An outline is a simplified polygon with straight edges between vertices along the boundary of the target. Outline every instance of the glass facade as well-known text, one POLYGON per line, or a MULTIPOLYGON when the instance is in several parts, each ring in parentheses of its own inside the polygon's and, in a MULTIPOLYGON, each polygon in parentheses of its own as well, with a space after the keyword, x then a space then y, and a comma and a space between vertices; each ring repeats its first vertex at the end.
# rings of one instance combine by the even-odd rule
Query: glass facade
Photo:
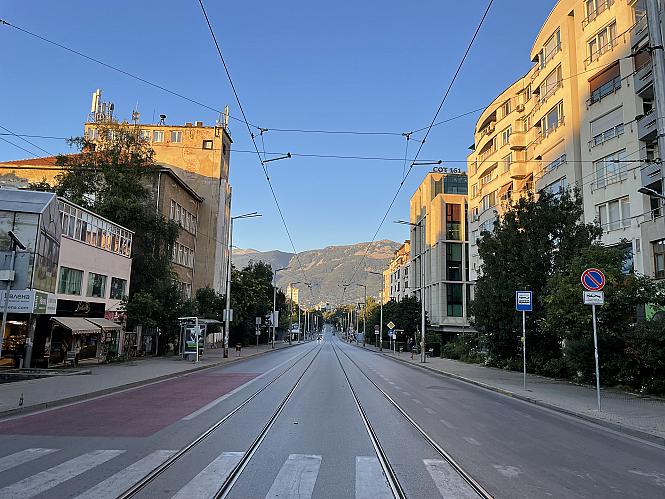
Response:
POLYGON ((462 281, 462 244, 454 243, 446 243, 446 280, 451 281, 462 281))
POLYGON ((60 272, 60 276, 58 286, 58 293, 73 295, 80 295, 81 293, 83 277, 83 271, 65 267, 61 267, 60 272))
POLYGON ((457 204, 448 204, 446 206, 446 239, 451 240, 462 240, 461 221, 461 205, 457 204))
POLYGON ((115 277, 112 277, 111 281, 110 294, 110 299, 122 299, 126 294, 127 280, 115 277))
POLYGON ((466 175, 448 175, 444 177, 444 193, 449 194, 457 194, 466 195, 468 192, 468 180, 466 175))
POLYGON ((86 296, 90 297, 103 298, 105 297, 105 293, 107 276, 90 272, 88 275, 87 290, 86 296))
POLYGON ((463 284, 446 284, 447 296, 447 315, 450 317, 463 317, 463 284))

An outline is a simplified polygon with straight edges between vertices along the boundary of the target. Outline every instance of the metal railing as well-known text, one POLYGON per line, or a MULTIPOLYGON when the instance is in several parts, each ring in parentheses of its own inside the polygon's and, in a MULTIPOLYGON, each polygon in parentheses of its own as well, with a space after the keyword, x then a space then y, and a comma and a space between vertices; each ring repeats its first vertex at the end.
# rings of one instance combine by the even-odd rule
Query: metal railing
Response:
POLYGON ((616 92, 621 88, 621 84, 622 80, 620 74, 613 79, 596 89, 591 92, 591 96, 588 100, 588 104, 589 106, 601 101, 604 98, 616 92))
POLYGON ((615 3, 615 0, 603 0, 602 2, 598 3, 595 9, 586 16, 582 21, 582 25, 583 29, 589 24, 595 20, 599 15, 610 7, 615 3))
POLYGON ((589 147, 592 148, 598 146, 611 139, 621 136, 624 132, 624 124, 622 123, 617 125, 594 136, 589 142, 589 147))

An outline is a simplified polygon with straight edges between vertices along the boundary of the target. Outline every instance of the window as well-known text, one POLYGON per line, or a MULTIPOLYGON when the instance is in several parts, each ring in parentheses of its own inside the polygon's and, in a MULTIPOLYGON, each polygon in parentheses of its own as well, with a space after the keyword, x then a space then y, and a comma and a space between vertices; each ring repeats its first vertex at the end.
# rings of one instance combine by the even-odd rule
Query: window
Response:
POLYGON ((446 284, 447 296, 447 315, 450 317, 463 317, 463 284, 446 284))
POLYGON ((542 190, 551 194, 558 196, 562 193, 567 190, 568 186, 568 182, 566 177, 563 177, 548 185, 544 188, 542 190))
POLYGON ((139 134, 139 138, 142 140, 146 141, 150 141, 150 137, 151 135, 150 130, 140 130, 139 134))
POLYGON ((614 4, 614 0, 586 0, 585 3, 586 13, 586 17, 583 21, 583 26, 587 25, 587 24, 596 19, 597 16, 603 12, 608 8, 614 4))
POLYGON ((654 269, 656 278, 665 278, 665 239, 661 239, 663 240, 656 241, 652 243, 654 256, 654 269))
POLYGON ((566 154, 563 154, 563 155, 546 165, 544 169, 544 173, 549 173, 557 169, 561 165, 566 163, 566 154))
POLYGON ((483 186, 489 183, 495 179, 496 177, 496 165, 494 165, 483 177, 482 176, 480 181, 483 186))
POLYGON ((115 277, 112 277, 110 291, 110 299, 122 299, 126 294, 126 290, 127 280, 115 277))
POLYGON ((626 164, 625 163, 626 149, 622 150, 602 158, 594 163, 594 167, 596 174, 596 186, 599 188, 604 187, 609 184, 619 182, 627 178, 626 164))
POLYGON ((628 227, 631 225, 630 210, 630 202, 628 196, 622 198, 613 200, 603 204, 597 205, 598 219, 601 226, 605 231, 610 231, 619 229, 622 227, 628 227))
POLYGON ((443 178, 443 192, 446 194, 457 194, 466 195, 468 192, 468 179, 466 175, 448 175, 443 178))
POLYGON ((439 179, 434 181, 432 194, 432 198, 439 194, 442 194, 443 190, 443 179, 439 179))
POLYGON ((621 88, 622 81, 620 73, 620 66, 618 62, 611 67, 605 70, 600 74, 589 80, 589 87, 590 93, 589 104, 591 105, 600 101, 604 98, 614 93, 621 88))
POLYGON ((524 92, 524 104, 528 103, 528 102, 532 97, 532 91, 530 83, 525 89, 524 92))
POLYGON ((462 244, 454 243, 446 243, 446 280, 453 281, 462 281, 462 244))
POLYGON ((202 147, 202 149, 211 150, 213 149, 213 141, 211 140, 203 140, 202 147))
POLYGON ((611 24, 604 28, 588 41, 588 57, 587 61, 590 62, 596 61, 601 55, 612 50, 616 43, 617 33, 616 22, 612 22, 611 24))
POLYGON ((80 295, 81 291, 83 275, 83 271, 65 267, 61 267, 58 286, 58 293, 72 295, 80 295))
POLYGON ((171 142, 174 143, 181 143, 182 141, 182 132, 180 131, 171 131, 171 142))
POLYGON ((540 103, 543 103, 561 87, 562 83, 562 72, 560 65, 548 75, 543 82, 540 87, 540 103))
POLYGON ((194 264, 194 251, 191 249, 177 242, 176 242, 172 249, 172 262, 189 268, 193 268, 194 264))
POLYGON ((105 291, 107 276, 90 272, 88 275, 88 279, 87 290, 86 296, 90 297, 105 298, 105 291))
POLYGON ((153 131, 153 142, 164 142, 164 132, 160 130, 157 130, 153 131))
POLYGON ((98 138, 98 130, 94 128, 89 128, 87 131, 87 135, 89 140, 97 140, 98 138))
POLYGON ((483 197, 481 206, 483 211, 495 206, 496 202, 496 198, 495 193, 494 191, 483 197))
POLYGON ((613 138, 618 137, 624 133, 623 114, 623 110, 621 106, 613 111, 591 122, 591 134, 590 147, 592 148, 602 144, 613 138))
POLYGON ((502 173, 506 173, 510 170, 510 166, 513 162, 513 156, 512 152, 506 156, 502 158, 502 163, 501 161, 502 167, 502 173))
POLYGON ((509 143, 509 138, 512 133, 512 126, 508 126, 502 133, 502 145, 505 145, 509 143))
POLYGON ((501 113, 503 117, 507 116, 511 113, 512 109, 511 102, 512 101, 508 100, 501 107, 501 113))
POLYGON ((446 203, 446 239, 453 240, 461 240, 461 205, 457 204, 450 204, 446 203))
POLYGON ((561 48, 560 30, 558 28, 555 33, 548 40, 545 44, 539 55, 540 65, 541 70, 554 56, 561 48))
POLYGON ((478 191, 478 185, 477 183, 472 185, 472 193, 471 197, 472 199, 476 197, 477 197, 478 191))
POLYGON ((470 243, 473 245, 477 244, 478 238, 479 240, 480 231, 478 230, 473 230, 471 234, 471 239, 470 243))
POLYGON ((560 102, 555 106, 543 117, 541 121, 542 135, 546 137, 556 130, 559 126, 563 124, 564 120, 563 113, 563 102, 560 102))

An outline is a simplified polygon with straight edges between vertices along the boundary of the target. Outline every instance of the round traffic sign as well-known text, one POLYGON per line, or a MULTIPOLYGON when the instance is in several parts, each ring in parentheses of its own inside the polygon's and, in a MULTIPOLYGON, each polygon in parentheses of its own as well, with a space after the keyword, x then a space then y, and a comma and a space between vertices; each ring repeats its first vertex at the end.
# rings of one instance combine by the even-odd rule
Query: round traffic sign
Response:
POLYGON ((581 277, 581 281, 585 289, 589 291, 598 291, 602 290, 605 284, 605 277, 603 273, 598 269, 593 268, 589 268, 584 271, 581 277))

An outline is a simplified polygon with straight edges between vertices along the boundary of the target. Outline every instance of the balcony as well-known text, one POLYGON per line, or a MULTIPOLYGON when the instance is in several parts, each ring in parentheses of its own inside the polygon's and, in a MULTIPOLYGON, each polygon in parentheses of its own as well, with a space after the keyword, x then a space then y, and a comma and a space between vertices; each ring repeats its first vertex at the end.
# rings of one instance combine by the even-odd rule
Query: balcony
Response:
POLYGON ((650 162, 647 160, 643 160, 645 162, 641 169, 641 182, 643 186, 648 186, 659 180, 661 177, 661 173, 662 163, 650 162))
POLYGON ((515 151, 522 150, 526 149, 527 145, 527 132, 519 131, 512 133, 509 137, 509 141, 508 141, 510 149, 515 151))
POLYGON ((591 92, 591 95, 587 102, 587 106, 590 106, 601 101, 606 97, 615 93, 621 88, 621 78, 622 77, 618 76, 602 85, 591 92))
POLYGON ((655 107, 646 114, 638 117, 637 119, 638 135, 638 140, 648 142, 655 140, 657 136, 657 116, 656 117, 655 107))
POLYGON ((647 91, 652 90, 653 86, 653 69, 650 63, 637 70, 634 76, 634 85, 635 93, 642 97, 646 96, 647 91))
POLYGON ((647 19, 646 12, 642 12, 638 17, 634 26, 630 31, 631 43, 632 46, 635 46, 641 42, 648 34, 648 24, 647 19))
POLYGON ((483 162, 487 160, 491 155, 497 151, 497 148, 496 143, 492 143, 489 147, 485 148, 482 152, 481 151, 478 157, 479 157, 480 162, 483 162))
POLYGON ((595 10, 589 13, 587 17, 582 20, 582 24, 583 30, 588 25, 597 19, 599 15, 605 11, 615 3, 615 0, 601 0, 598 4, 595 10))
POLYGON ((584 62, 586 68, 593 63, 598 61, 603 55, 614 50, 618 46, 620 39, 617 37, 609 41, 588 57, 587 57, 584 62))
POLYGON ((621 136, 624 132, 624 125, 625 124, 621 123, 593 137, 589 142, 589 147, 590 149, 600 145, 611 139, 621 136))
POLYGON ((510 166, 510 177, 513 179, 520 180, 527 176, 528 172, 527 169, 527 163, 522 161, 513 162, 510 166))

